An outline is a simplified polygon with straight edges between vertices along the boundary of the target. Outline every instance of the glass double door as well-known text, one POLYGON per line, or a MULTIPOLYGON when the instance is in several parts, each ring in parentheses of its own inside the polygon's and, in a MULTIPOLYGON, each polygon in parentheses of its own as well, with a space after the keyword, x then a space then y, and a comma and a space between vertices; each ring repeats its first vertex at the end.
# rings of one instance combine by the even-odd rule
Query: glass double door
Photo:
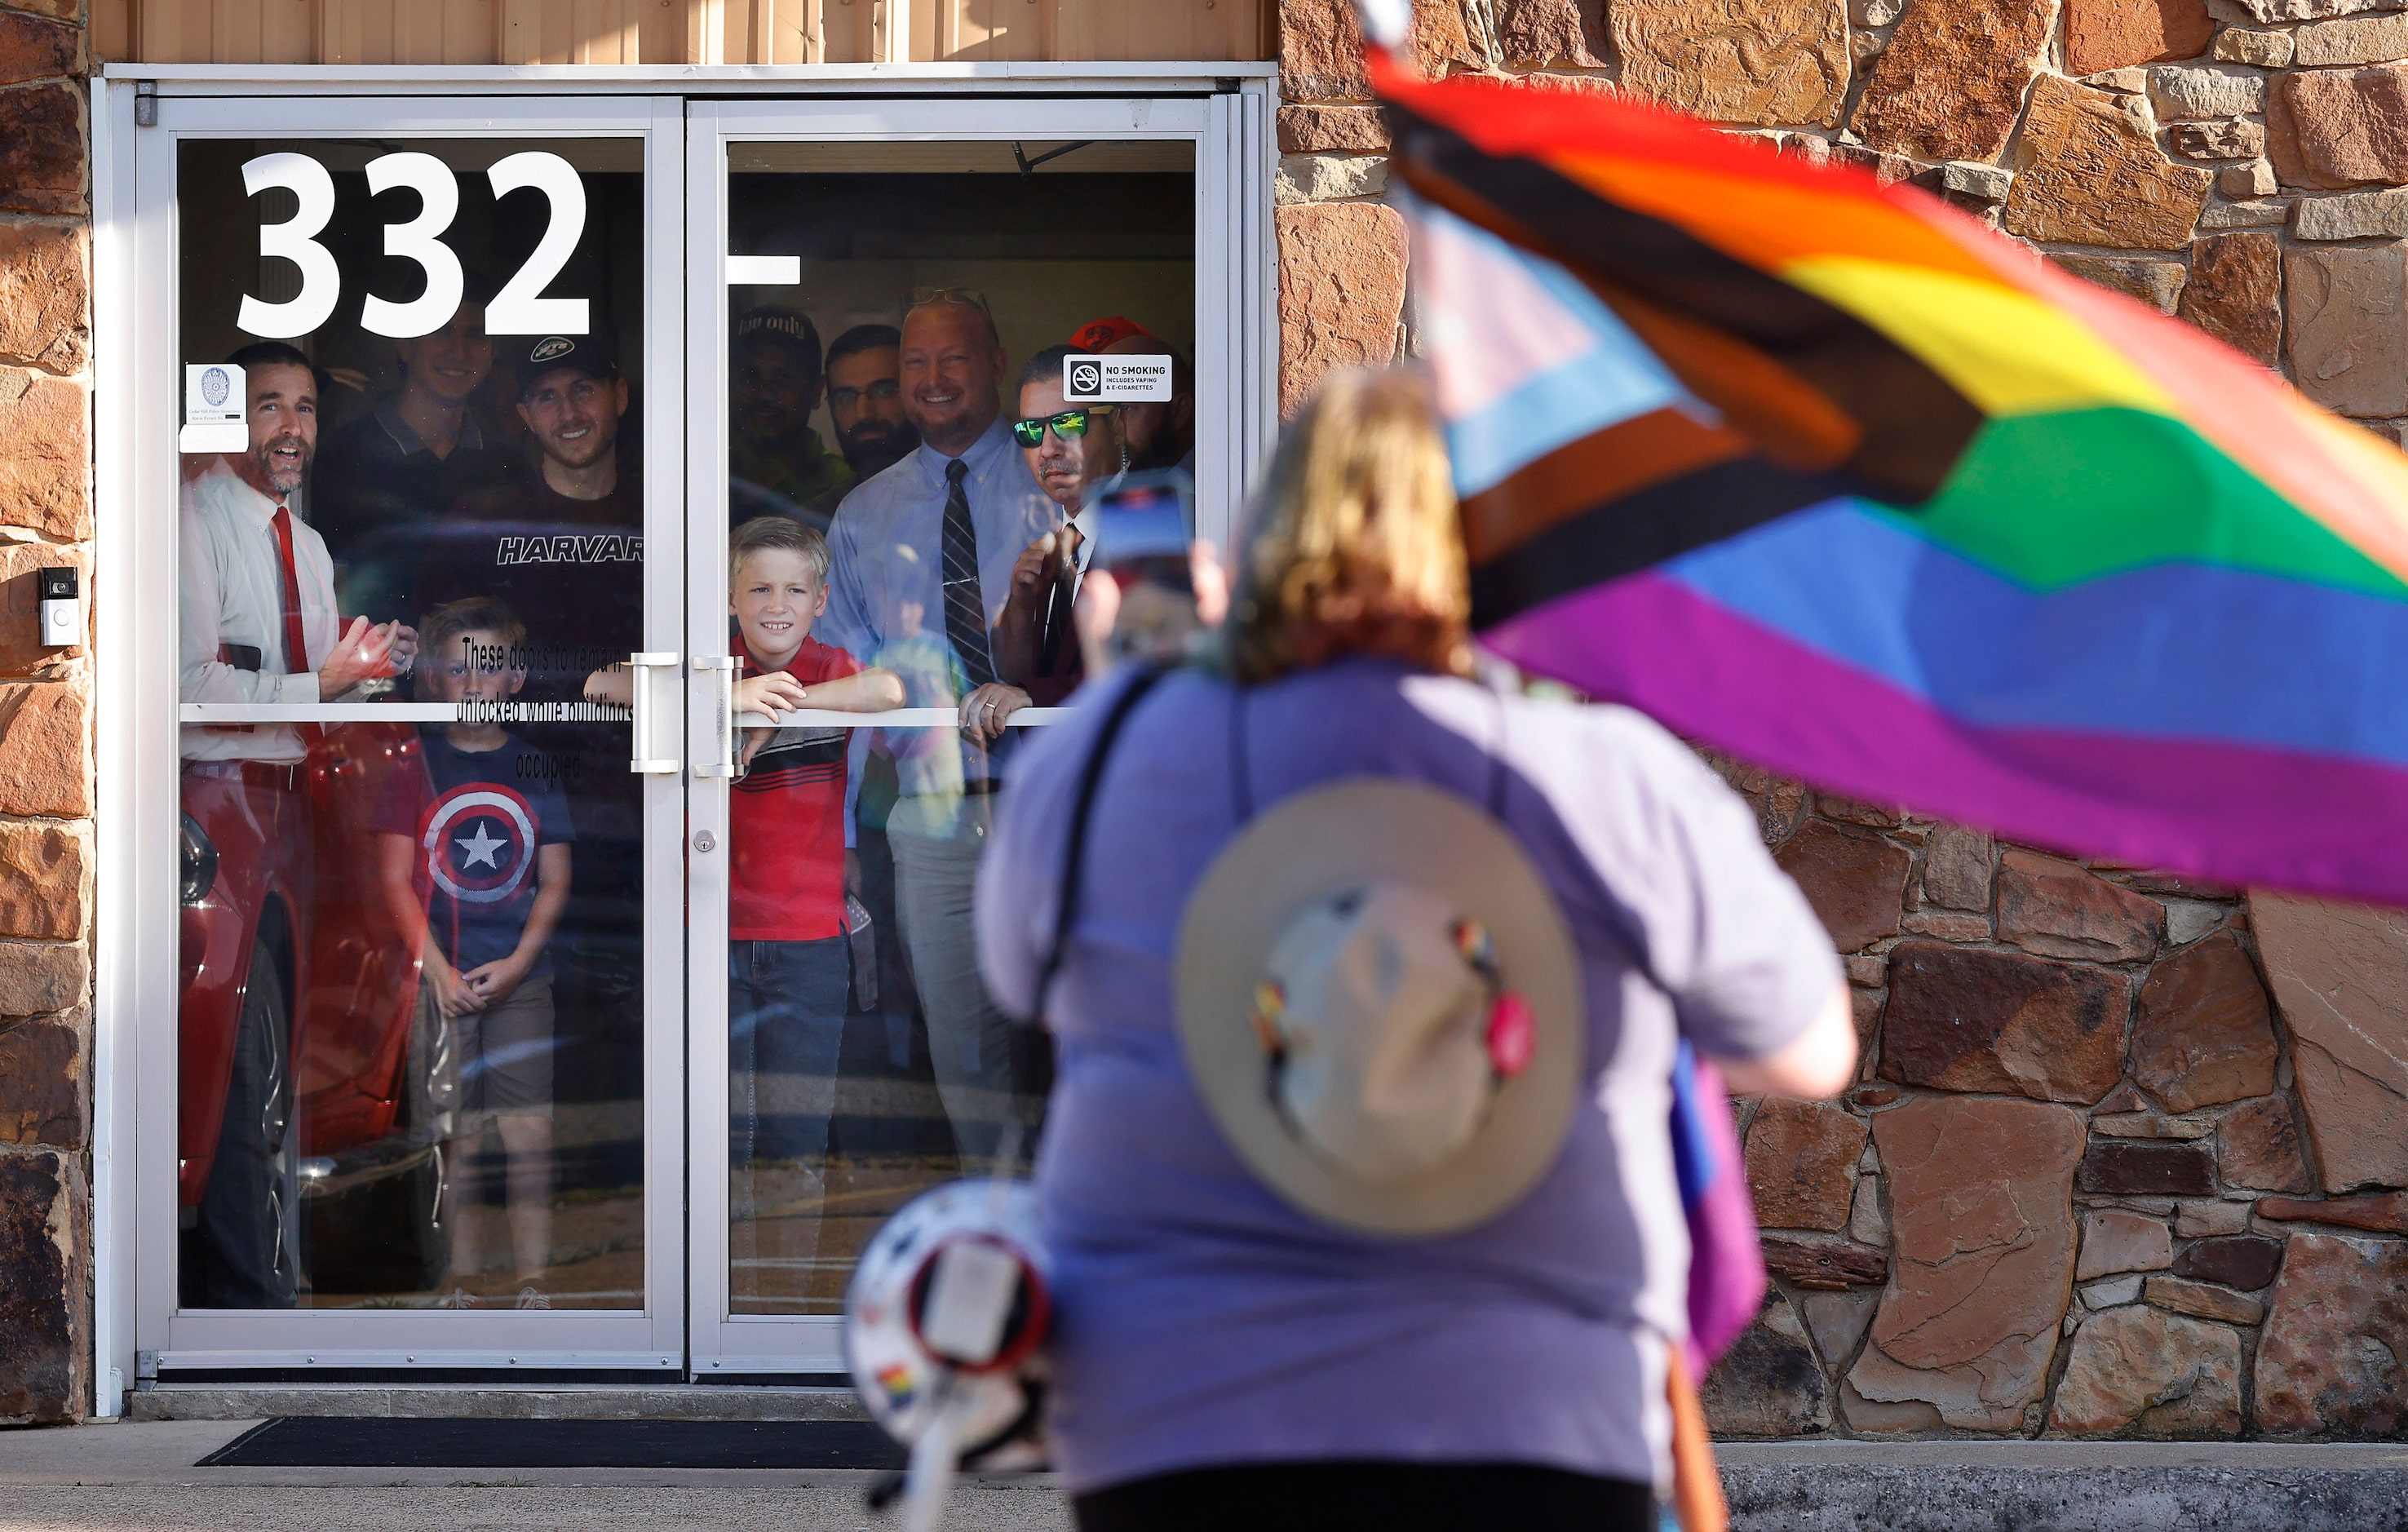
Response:
POLYGON ((162 623, 143 628, 142 695, 164 722, 144 827, 142 917, 146 1032, 139 1101, 175 1130, 140 1140, 136 1332, 165 1378, 246 1368, 480 1369, 701 1378, 826 1375, 840 1368, 837 1317, 853 1258, 882 1218, 926 1186, 1026 1158, 1040 1128, 1048 1045, 998 1011, 978 980, 972 931, 978 870, 998 791, 1082 675, 1070 613, 1105 497, 1133 483, 1180 485, 1201 535, 1216 537, 1268 419, 1253 343, 1229 343, 1260 292, 1242 165, 1262 139, 1259 97, 743 104, 168 99, 134 151, 137 236, 134 521, 157 537, 135 579, 162 623), (1144 397, 1081 397, 1074 363, 1096 355, 1157 359, 1144 397))

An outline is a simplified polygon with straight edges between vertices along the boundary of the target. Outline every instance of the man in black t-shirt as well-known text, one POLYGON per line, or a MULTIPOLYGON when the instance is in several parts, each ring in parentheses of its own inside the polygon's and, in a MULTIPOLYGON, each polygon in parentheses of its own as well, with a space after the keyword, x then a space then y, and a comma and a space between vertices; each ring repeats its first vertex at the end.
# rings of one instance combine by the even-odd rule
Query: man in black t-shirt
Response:
POLYGON ((553 336, 532 342, 519 369, 524 383, 518 408, 538 452, 528 471, 461 499, 431 537, 418 579, 416 611, 473 595, 498 598, 526 623, 527 700, 567 701, 580 697, 585 676, 641 647, 643 528, 639 480, 621 464, 620 430, 631 395, 603 336, 553 336))
MULTIPOLYGON (((518 613, 527 631, 520 660, 527 674, 523 701, 579 702, 587 675, 642 648, 643 524, 639 478, 619 451, 631 393, 603 336, 538 336, 512 357, 523 384, 517 409, 530 435, 532 463, 512 480, 463 497, 430 537, 418 580, 418 612, 469 596, 495 597, 518 613)), ((585 723, 529 723, 512 731, 554 759, 578 825, 580 849, 568 909, 555 948, 564 971, 559 989, 564 1059, 576 1052, 580 1037, 622 1038, 640 1034, 641 783, 627 768, 631 739, 625 724, 585 723)))

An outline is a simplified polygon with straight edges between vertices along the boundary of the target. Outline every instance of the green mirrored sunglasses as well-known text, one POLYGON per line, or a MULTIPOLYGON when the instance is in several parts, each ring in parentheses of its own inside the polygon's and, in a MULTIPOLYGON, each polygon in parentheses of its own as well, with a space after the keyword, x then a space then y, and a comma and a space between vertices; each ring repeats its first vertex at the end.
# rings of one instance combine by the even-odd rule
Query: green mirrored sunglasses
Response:
POLYGON ((1088 408, 1067 410, 1051 416, 1015 420, 1010 427, 1014 439, 1024 448, 1033 449, 1040 445, 1048 426, 1066 440, 1081 438, 1087 433, 1091 417, 1110 413, 1106 407, 1092 407, 1088 408))

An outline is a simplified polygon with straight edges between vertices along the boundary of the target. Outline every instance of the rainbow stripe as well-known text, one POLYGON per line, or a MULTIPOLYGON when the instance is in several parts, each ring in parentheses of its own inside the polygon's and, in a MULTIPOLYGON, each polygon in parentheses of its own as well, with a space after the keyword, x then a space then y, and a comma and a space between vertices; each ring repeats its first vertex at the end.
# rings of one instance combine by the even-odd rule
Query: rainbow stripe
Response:
POLYGON ((2305 402, 2275 376, 2187 326, 2057 270, 1934 198, 1845 166, 1816 166, 1621 96, 1541 93, 1477 78, 1427 83, 1374 50, 1371 79, 1389 112, 1412 244, 1416 319, 1446 422, 1472 559, 1475 623, 1491 647, 1527 668, 1645 709, 1683 734, 1839 792, 1985 825, 2017 839, 2214 880, 2408 904, 2408 457, 2305 402))

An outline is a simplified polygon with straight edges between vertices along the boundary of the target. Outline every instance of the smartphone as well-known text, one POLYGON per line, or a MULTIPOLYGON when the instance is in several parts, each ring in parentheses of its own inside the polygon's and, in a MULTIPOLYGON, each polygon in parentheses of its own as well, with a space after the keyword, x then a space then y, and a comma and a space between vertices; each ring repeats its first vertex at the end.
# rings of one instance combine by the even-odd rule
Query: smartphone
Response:
POLYGON ((1122 588, 1121 611, 1110 643, 1114 656, 1176 661, 1184 657, 1200 633, 1190 558, 1194 531, 1192 480, 1180 471, 1125 477, 1098 497, 1095 521, 1096 550, 1089 567, 1108 570, 1122 588))

